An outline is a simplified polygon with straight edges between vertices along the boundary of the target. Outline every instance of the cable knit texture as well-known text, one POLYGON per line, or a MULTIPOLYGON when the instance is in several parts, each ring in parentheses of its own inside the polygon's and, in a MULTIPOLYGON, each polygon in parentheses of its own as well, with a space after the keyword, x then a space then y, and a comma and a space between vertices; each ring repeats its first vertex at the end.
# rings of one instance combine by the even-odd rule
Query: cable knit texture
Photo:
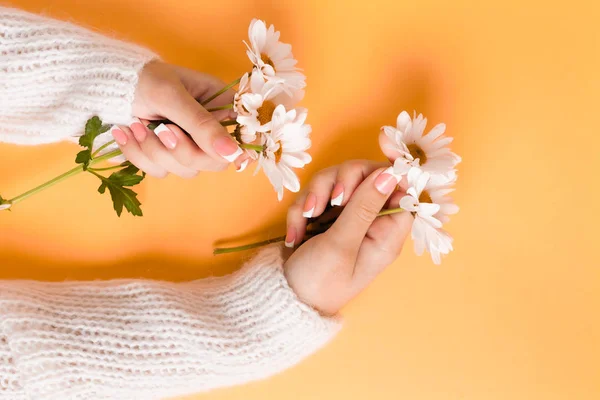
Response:
POLYGON ((281 247, 271 247, 264 250, 238 272, 228 276, 181 283, 138 280, 49 283, 26 281, 0 281, 0 399, 156 399, 192 393, 246 382, 266 377, 294 365, 330 340, 340 328, 338 320, 324 317, 300 301, 288 285, 283 273, 281 247))
POLYGON ((9 8, 0 7, 0 141, 19 144, 32 144, 56 142, 66 138, 80 135, 87 119, 96 114, 109 123, 126 124, 131 121, 133 100, 140 70, 148 62, 158 56, 140 47, 108 38, 68 23, 57 21, 9 8))

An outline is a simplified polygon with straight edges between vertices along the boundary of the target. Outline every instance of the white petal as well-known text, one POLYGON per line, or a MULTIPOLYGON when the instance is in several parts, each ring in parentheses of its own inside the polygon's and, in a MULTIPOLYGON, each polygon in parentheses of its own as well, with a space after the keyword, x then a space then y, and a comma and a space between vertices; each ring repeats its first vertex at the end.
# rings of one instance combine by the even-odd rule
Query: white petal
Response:
POLYGON ((426 142, 430 143, 432 142, 444 133, 446 129, 446 125, 442 123, 441 123, 432 128, 432 130, 423 138, 426 142))
POLYGON ((440 205, 436 204, 419 202, 419 215, 426 216, 431 216, 437 213, 440 209, 440 205))
POLYGON ((407 196, 403 196, 400 201, 399 204, 401 208, 407 211, 413 212, 417 211, 419 204, 418 200, 412 196, 408 195, 407 196))
POLYGON ((411 121, 411 117, 410 116, 406 111, 403 111, 398 115, 397 120, 397 129, 398 129, 403 132, 406 132, 406 128, 407 128, 411 121))

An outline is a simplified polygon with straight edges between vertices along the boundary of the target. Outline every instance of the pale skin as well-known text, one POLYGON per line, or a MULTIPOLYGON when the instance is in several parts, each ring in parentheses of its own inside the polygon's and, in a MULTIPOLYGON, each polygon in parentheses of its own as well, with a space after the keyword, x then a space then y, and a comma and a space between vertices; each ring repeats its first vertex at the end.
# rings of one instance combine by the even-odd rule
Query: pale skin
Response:
MULTIPOLYGON (((231 110, 221 110, 210 112, 206 109, 215 108, 232 103, 234 92, 230 90, 213 100, 204 107, 200 103, 225 86, 225 83, 210 75, 157 61, 153 61, 147 64, 140 73, 133 106, 133 114, 141 119, 141 123, 135 122, 128 126, 121 126, 111 131, 115 140, 128 160, 152 177, 163 178, 170 173, 185 178, 193 178, 200 171, 219 171, 225 169, 231 163, 224 157, 233 155, 239 148, 225 128, 219 122, 236 116, 231 110), (146 128, 148 120, 168 119, 174 123, 165 125, 168 129, 156 134, 146 128), (190 133, 190 139, 179 127, 190 133)), ((248 157, 244 153, 233 160, 237 168, 248 157)))
MULTIPOLYGON (((369 285, 375 277, 397 258, 411 229, 413 218, 408 212, 377 217, 382 209, 395 207, 404 193, 404 183, 383 172, 390 165, 364 160, 353 160, 323 170, 316 174, 288 211, 286 243, 294 248, 284 266, 287 280, 301 300, 326 315, 333 315, 369 285), (343 210, 333 225, 325 232, 310 239, 302 244, 308 221, 306 212, 310 212, 313 219, 321 216, 332 199, 336 199, 343 210)), ((236 116, 230 109, 209 112, 207 108, 214 108, 232 103, 233 91, 229 91, 209 103, 205 108, 200 103, 226 85, 213 76, 156 61, 149 64, 141 71, 133 108, 134 113, 142 122, 112 129, 113 136, 128 160, 150 175, 161 178, 170 173, 186 178, 192 178, 200 171, 222 171, 231 162, 224 157, 235 153, 239 148, 219 122, 236 116), (158 135, 146 128, 148 120, 168 119, 174 123, 158 135), (180 127, 186 130, 191 137, 186 136, 180 127)), ((238 169, 248 155, 242 154, 233 161, 238 169)))

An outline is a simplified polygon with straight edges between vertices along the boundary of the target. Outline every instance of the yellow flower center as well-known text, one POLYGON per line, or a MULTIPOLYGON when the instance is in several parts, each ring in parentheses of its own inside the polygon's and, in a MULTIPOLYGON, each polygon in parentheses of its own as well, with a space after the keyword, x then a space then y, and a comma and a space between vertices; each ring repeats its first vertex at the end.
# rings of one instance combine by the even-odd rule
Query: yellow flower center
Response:
POLYGON ((279 148, 274 152, 275 160, 276 163, 279 163, 281 159, 283 151, 281 141, 276 142, 279 146, 279 148))
POLYGON ((427 159, 426 153, 425 152, 421 147, 414 143, 407 145, 407 147, 410 153, 414 159, 419 158, 420 160, 420 165, 422 165, 426 163, 427 159))
POLYGON ((433 203, 432 199, 428 192, 425 190, 423 190, 418 199, 420 203, 433 203))
POLYGON ((270 122, 271 122, 274 111, 276 107, 276 105, 272 102, 267 100, 263 102, 262 106, 258 108, 257 113, 258 111, 258 116, 257 118, 261 125, 264 125, 270 122))
POLYGON ((261 53, 261 59, 263 63, 269 65, 275 70, 275 67, 273 62, 269 56, 263 53, 261 53))

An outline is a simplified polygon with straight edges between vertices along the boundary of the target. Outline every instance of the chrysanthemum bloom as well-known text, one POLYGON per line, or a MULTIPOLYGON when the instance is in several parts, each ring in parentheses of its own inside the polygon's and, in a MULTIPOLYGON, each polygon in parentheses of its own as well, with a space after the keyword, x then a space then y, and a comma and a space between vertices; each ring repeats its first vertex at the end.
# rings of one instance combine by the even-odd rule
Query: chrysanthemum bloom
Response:
POLYGON ((311 146, 310 136, 312 126, 305 124, 308 110, 299 108, 287 111, 283 105, 278 105, 273 113, 272 124, 272 130, 263 135, 265 149, 259 156, 257 172, 261 167, 277 192, 279 201, 283 196, 283 189, 286 188, 293 192, 298 192, 300 188, 299 180, 292 168, 302 168, 312 160, 310 155, 306 152, 311 146))
POLYGON ((420 114, 411 119, 408 112, 404 111, 398 115, 396 127, 386 126, 382 128, 387 140, 381 146, 386 154, 386 148, 393 150, 396 154, 394 166, 394 173, 398 175, 405 175, 413 167, 419 167, 425 172, 436 174, 446 174, 454 169, 461 160, 459 156, 451 152, 447 146, 452 142, 453 138, 449 137, 443 137, 446 127, 443 123, 438 124, 427 134, 423 135, 428 120, 420 114))
POLYGON ((283 84, 284 91, 290 93, 295 90, 301 89, 305 87, 305 76, 296 68, 297 60, 294 59, 291 45, 279 41, 280 32, 275 31, 273 24, 267 29, 264 21, 255 19, 250 24, 248 33, 250 45, 246 44, 248 48, 247 54, 251 61, 256 67, 260 75, 264 75, 266 80, 270 80, 274 79, 283 84))
POLYGON ((291 96, 287 93, 283 91, 282 85, 276 81, 266 81, 258 74, 253 73, 250 78, 250 90, 240 96, 241 104, 236 108, 241 110, 237 117, 237 121, 242 127, 242 139, 246 142, 253 142, 256 138, 256 134, 266 132, 272 130, 272 117, 277 106, 282 105, 288 110, 292 109, 304 96, 304 90, 294 90, 291 96))
POLYGON ((414 214, 415 218, 411 233, 415 247, 415 251, 419 256, 426 250, 430 253, 434 263, 441 264, 441 254, 448 254, 452 249, 452 237, 442 229, 442 224, 449 221, 449 215, 456 214, 459 209, 448 195, 454 190, 452 186, 455 182, 456 174, 444 175, 431 175, 413 166, 408 173, 408 186, 407 195, 401 198, 400 207, 414 214))

